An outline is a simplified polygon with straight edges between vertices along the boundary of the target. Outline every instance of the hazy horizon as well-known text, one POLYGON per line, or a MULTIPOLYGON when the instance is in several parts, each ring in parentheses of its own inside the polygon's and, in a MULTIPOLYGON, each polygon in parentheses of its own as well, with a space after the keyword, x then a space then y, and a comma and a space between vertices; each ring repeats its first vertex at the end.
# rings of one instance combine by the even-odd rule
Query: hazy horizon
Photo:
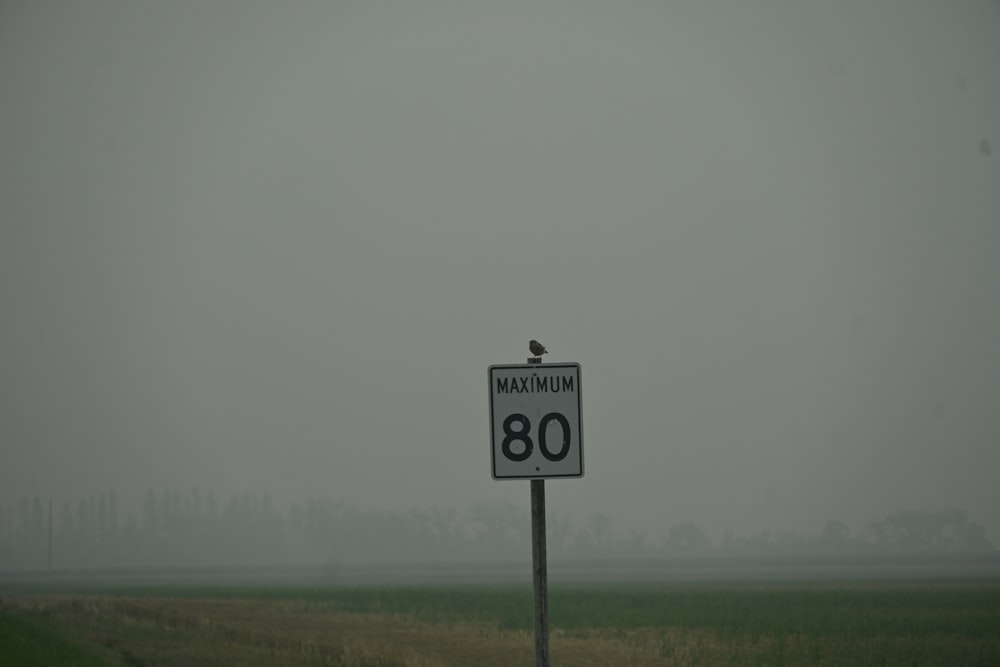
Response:
POLYGON ((830 518, 856 529, 899 510, 961 508, 1000 546, 1000 76, 1000 5, 995 2, 635 2, 217 3, 13 2, 0 9, 0 505, 36 495, 60 503, 114 490, 122 505, 140 505, 148 489, 270 494, 279 504, 326 496, 374 510, 528 503, 528 483, 490 479, 487 366, 525 361, 530 337, 548 346, 547 361, 581 364, 586 476, 547 483, 549 511, 581 523, 600 511, 622 528, 658 533, 689 520, 711 532, 816 531, 830 518))

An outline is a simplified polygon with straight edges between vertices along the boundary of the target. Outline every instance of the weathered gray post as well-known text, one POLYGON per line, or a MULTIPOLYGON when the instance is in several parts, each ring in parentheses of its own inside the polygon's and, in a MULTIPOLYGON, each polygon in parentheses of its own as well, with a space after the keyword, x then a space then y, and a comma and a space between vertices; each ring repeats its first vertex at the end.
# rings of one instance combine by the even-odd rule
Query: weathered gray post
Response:
MULTIPOLYGON (((547 597, 547 561, 546 536, 545 479, 534 479, 530 480, 531 488, 532 555, 534 606, 535 661, 535 667, 549 667, 549 643, 547 597)), ((541 364, 541 357, 532 357, 527 360, 529 364, 541 364)))
POLYGON ((532 548, 534 604, 535 660, 535 667, 549 667, 549 647, 547 593, 546 519, 545 514, 545 479, 531 480, 532 548))

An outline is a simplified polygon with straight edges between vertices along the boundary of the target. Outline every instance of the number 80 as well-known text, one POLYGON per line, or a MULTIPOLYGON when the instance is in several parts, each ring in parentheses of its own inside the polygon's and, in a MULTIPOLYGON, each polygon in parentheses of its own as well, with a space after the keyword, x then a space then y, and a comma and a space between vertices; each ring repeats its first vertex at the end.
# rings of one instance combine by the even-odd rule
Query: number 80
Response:
MULTIPOLYGON (((539 444, 542 455, 548 460, 554 462, 563 460, 569 454, 571 429, 568 421, 562 413, 550 412, 542 417, 539 423, 538 436, 539 444), (562 429, 562 445, 558 452, 552 452, 547 445, 546 433, 548 425, 553 420, 558 422, 562 429)), ((521 413, 512 413, 503 421, 503 431, 505 435, 500 449, 506 458, 519 463, 529 458, 533 451, 534 444, 529 434, 531 426, 528 417, 521 413), (512 451, 511 444, 516 441, 522 441, 525 449, 519 454, 512 451), (515 423, 521 425, 516 431, 512 428, 515 423)))

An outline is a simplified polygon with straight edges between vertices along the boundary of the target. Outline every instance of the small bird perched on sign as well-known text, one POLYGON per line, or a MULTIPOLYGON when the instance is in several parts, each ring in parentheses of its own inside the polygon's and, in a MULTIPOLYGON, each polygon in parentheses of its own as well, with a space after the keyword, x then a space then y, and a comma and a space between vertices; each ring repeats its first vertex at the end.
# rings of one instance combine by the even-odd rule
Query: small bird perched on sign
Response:
POLYGON ((547 353, 547 349, 540 343, 534 339, 529 340, 529 349, 531 353, 537 357, 547 353))

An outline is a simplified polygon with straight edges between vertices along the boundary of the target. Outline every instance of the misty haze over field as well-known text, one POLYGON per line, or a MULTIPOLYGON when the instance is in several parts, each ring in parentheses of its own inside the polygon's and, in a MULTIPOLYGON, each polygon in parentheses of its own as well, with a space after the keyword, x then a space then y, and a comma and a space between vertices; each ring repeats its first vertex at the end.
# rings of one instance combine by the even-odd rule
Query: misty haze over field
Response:
POLYGON ((604 515, 621 541, 634 532, 661 540, 676 526, 697 525, 715 543, 768 530, 819 535, 835 519, 854 536, 903 511, 959 511, 1000 546, 1000 3, 984 1, 515 2, 41 2, 14 0, 0 5, 0 502, 17 520, 21 499, 77 513, 79 500, 114 492, 123 530, 130 511, 141 529, 147 496, 214 494, 220 516, 230 498, 263 497, 286 522, 311 502, 388 515, 528 506, 528 483, 490 479, 487 366, 525 361, 530 337, 548 346, 546 361, 581 363, 586 476, 547 484, 549 511, 583 528, 604 515))

